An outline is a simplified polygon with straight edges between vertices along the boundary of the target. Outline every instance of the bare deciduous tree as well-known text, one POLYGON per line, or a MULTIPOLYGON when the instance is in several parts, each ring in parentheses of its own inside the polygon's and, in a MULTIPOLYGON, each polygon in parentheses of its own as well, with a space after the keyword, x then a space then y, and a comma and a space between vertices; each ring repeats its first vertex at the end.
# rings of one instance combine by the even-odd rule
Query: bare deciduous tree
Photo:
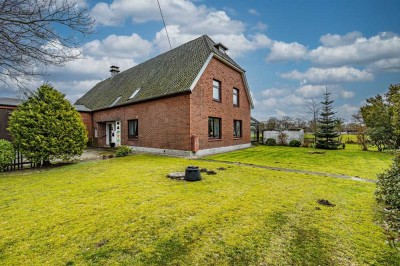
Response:
POLYGON ((313 99, 306 100, 305 103, 307 110, 308 113, 310 117, 309 116, 310 123, 310 127, 314 135, 314 142, 316 142, 315 132, 316 134, 318 127, 318 118, 320 111, 321 107, 319 102, 316 99, 312 98, 313 99))
POLYGON ((360 111, 352 115, 355 122, 355 126, 354 130, 356 131, 357 137, 357 141, 359 145, 360 145, 362 150, 367 151, 368 149, 368 143, 367 128, 365 124, 364 120, 360 111))
POLYGON ((47 66, 52 65, 61 65, 66 62, 80 57, 79 49, 76 49, 84 38, 93 33, 94 20, 90 16, 87 9, 79 7, 74 1, 64 0, 0 0, 0 81, 7 84, 13 82, 19 86, 23 85, 22 80, 26 78, 43 75, 47 66))

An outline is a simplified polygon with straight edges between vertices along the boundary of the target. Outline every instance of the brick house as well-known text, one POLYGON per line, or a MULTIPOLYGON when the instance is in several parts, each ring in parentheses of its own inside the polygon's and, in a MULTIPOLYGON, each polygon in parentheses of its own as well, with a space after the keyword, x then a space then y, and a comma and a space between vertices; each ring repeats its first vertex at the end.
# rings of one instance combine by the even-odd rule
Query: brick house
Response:
POLYGON ((94 143, 99 146, 127 145, 138 151, 182 155, 203 155, 250 147, 250 112, 253 106, 245 75, 245 71, 238 65, 224 52, 228 49, 223 45, 214 43, 208 36, 204 35, 196 39, 120 73, 117 66, 111 66, 111 77, 97 84, 83 96, 76 101, 75 105, 88 110, 87 115, 82 115, 85 124, 94 143))
POLYGON ((11 141, 11 136, 8 131, 7 129, 8 125, 9 117, 12 111, 17 108, 18 105, 22 102, 20 99, 12 98, 2 98, 4 97, 0 98, 0 139, 5 139, 9 141, 11 141))
MULTIPOLYGON (((7 129, 8 127, 9 117, 14 110, 21 104, 23 100, 16 98, 12 98, 0 97, 0 139, 5 139, 9 141, 12 141, 11 135, 7 129)), ((85 107, 78 105, 74 105, 75 109, 79 112, 88 130, 88 135, 90 136, 93 134, 91 130, 90 124, 91 120, 91 111, 85 107)))

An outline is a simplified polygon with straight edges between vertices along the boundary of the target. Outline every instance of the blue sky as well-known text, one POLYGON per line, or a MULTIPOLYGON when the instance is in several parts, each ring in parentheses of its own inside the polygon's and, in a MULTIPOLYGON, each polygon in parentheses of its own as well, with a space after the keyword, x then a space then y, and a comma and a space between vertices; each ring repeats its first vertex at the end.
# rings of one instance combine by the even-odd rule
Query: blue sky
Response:
MULTIPOLYGON (((307 115, 303 100, 311 98, 320 98, 327 85, 332 94, 338 116, 349 120, 366 98, 385 92, 389 84, 400 83, 400 1, 353 1, 327 1, 319 0, 298 1, 290 0, 262 1, 250 0, 244 1, 160 0, 173 48, 206 33, 217 42, 223 42, 229 49, 228 53, 247 71, 247 76, 255 104, 255 108, 252 113, 256 118, 264 120, 272 116, 282 116, 303 117, 307 115)), ((67 63, 64 67, 50 67, 48 76, 38 82, 49 81, 65 94, 73 102, 100 80, 109 77, 109 65, 118 65, 124 70, 168 50, 168 45, 156 0, 124 0, 104 1, 78 0, 80 6, 86 5, 96 20, 96 34, 85 40, 80 49, 85 59, 67 63)), ((13 88, 1 88, 0 96, 15 96, 13 88)))

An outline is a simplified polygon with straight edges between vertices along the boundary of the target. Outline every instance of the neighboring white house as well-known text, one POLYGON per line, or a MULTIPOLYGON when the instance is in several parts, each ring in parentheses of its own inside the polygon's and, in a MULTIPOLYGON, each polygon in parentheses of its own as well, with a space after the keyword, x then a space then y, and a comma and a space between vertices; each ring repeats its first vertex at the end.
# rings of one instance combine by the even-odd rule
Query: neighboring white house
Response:
MULTIPOLYGON (((287 139, 286 140, 288 144, 291 140, 297 140, 301 141, 302 145, 304 142, 304 130, 302 129, 298 130, 286 130, 281 132, 283 133, 287 135, 287 139)), ((266 143, 266 140, 270 138, 271 138, 275 139, 278 144, 279 142, 279 133, 280 135, 281 131, 273 130, 264 130, 263 133, 263 143, 266 143)))

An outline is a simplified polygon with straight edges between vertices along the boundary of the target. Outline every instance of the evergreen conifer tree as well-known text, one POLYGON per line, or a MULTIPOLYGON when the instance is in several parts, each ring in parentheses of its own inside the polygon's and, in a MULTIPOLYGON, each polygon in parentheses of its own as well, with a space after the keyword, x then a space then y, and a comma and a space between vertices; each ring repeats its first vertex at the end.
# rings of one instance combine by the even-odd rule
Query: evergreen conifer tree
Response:
POLYGON ((37 163, 42 162, 49 165, 51 159, 57 158, 67 160, 77 155, 81 155, 87 143, 87 132, 80 115, 63 94, 60 93, 49 85, 42 85, 34 95, 25 101, 12 113, 9 123, 9 130, 13 138, 15 146, 27 157, 37 163))
POLYGON ((317 139, 316 147, 323 149, 336 149, 342 144, 334 139, 339 136, 339 133, 335 131, 336 122, 335 113, 332 108, 333 100, 330 100, 329 97, 330 94, 327 89, 324 95, 324 101, 321 102, 321 110, 320 117, 318 120, 318 129, 315 135, 317 139))

